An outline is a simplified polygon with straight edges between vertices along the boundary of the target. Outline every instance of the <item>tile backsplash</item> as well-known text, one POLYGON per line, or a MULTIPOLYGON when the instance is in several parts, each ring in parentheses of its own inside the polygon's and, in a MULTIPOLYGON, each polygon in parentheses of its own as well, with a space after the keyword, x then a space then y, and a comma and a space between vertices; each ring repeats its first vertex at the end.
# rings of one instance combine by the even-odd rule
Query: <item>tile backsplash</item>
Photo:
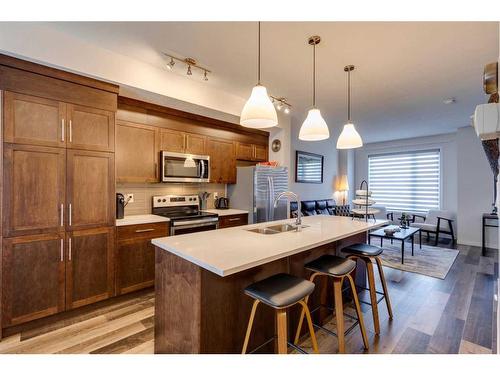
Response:
POLYGON ((148 214, 152 212, 152 196, 173 194, 180 195, 198 194, 205 191, 211 193, 207 201, 207 208, 214 208, 214 193, 217 192, 220 198, 226 196, 226 184, 192 183, 188 183, 184 184, 178 183, 137 184, 131 183, 116 184, 116 192, 124 194, 134 194, 134 202, 128 204, 125 208, 125 215, 148 214))

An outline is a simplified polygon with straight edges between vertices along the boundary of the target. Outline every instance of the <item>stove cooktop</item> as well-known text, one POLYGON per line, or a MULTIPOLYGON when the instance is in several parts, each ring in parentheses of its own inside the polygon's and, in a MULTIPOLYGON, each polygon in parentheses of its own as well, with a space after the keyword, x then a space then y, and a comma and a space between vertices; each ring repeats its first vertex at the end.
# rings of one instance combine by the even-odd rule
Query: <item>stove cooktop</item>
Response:
POLYGON ((156 212, 153 214, 158 215, 169 218, 172 220, 192 219, 196 219, 210 217, 218 217, 218 215, 213 213, 203 211, 199 211, 183 212, 177 211, 175 212, 156 212))

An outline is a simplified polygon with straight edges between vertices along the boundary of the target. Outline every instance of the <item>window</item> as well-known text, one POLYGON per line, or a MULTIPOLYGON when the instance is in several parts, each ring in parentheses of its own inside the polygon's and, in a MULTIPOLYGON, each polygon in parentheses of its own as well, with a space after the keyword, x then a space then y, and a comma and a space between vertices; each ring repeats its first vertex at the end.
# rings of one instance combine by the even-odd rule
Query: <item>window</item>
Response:
POLYGON ((378 205, 382 205, 389 209, 401 211, 424 212, 430 209, 440 209, 440 154, 439 149, 378 155, 369 155, 369 188, 372 192, 372 197, 378 205))

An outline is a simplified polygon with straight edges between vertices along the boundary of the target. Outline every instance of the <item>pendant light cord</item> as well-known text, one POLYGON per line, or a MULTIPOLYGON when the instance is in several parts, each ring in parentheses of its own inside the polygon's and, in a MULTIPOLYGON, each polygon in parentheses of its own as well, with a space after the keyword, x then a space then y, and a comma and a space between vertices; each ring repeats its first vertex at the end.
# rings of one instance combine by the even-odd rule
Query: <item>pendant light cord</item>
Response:
POLYGON ((316 106, 316 65, 316 54, 315 52, 316 44, 313 44, 313 108, 317 107, 316 106))
POLYGON ((261 23, 259 20, 258 25, 258 85, 262 84, 261 83, 261 23))
POLYGON ((351 105, 350 107, 351 91, 350 75, 351 71, 349 67, 347 74, 348 72, 348 95, 347 99, 348 109, 348 123, 351 123, 351 105))

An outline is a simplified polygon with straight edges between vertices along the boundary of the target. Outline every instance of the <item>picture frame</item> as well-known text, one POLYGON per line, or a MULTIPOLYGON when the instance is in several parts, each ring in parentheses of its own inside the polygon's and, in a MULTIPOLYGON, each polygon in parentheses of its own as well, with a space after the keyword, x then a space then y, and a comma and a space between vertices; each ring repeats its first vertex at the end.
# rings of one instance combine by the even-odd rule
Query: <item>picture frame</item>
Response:
POLYGON ((324 156, 319 154, 296 150, 295 177, 295 182, 300 183, 315 183, 319 184, 323 183, 324 156))

